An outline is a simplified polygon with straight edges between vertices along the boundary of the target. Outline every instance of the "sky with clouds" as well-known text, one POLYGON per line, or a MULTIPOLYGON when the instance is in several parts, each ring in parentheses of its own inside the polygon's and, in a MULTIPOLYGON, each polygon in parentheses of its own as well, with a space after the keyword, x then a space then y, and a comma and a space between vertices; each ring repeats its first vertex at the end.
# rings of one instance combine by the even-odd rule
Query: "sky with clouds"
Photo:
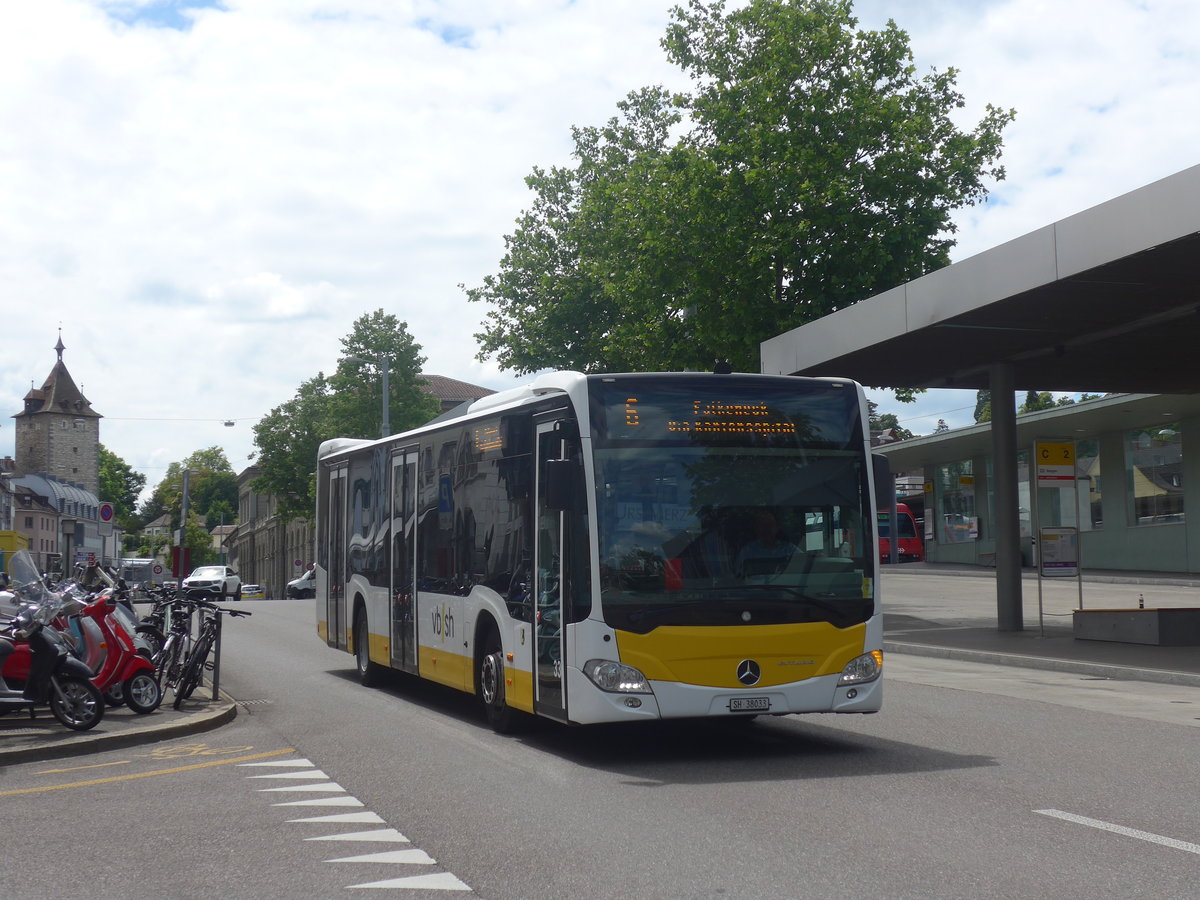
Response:
MULTIPOLYGON (((237 472, 250 463, 253 424, 319 371, 331 371, 355 318, 380 307, 404 320, 427 356, 426 371, 494 388, 513 385, 515 377, 477 359, 474 337, 488 308, 468 303, 459 287, 496 271, 505 236, 533 198, 523 181, 533 167, 570 163, 570 126, 605 122, 627 92, 649 84, 686 85, 658 47, 673 2, 659 0, 39 0, 6 4, 0 38, 0 289, 6 340, 0 359, 0 456, 13 454, 13 416, 50 371, 61 326, 65 363, 101 415, 101 441, 156 485, 168 465, 199 449, 221 445, 237 472)), ((1005 136, 1006 181, 994 186, 988 203, 959 211, 956 261, 1200 162, 1200 4, 1185 0, 861 0, 854 7, 863 27, 879 27, 890 17, 909 33, 918 72, 955 66, 966 102, 959 125, 972 127, 988 103, 1018 111, 1005 136)), ((880 403, 917 434, 971 421, 974 393, 938 390, 912 406, 880 403)))

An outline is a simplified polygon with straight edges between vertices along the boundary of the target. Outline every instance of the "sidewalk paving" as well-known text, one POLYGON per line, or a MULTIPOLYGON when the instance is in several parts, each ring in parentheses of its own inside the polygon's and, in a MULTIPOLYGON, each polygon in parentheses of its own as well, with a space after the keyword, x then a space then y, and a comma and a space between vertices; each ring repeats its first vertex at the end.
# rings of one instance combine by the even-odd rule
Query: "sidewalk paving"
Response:
POLYGON ((88 731, 78 732, 67 729, 58 722, 47 708, 37 709, 37 718, 30 720, 27 710, 0 716, 0 766, 17 763, 67 757, 146 744, 214 729, 233 720, 236 715, 236 702, 225 694, 212 701, 210 686, 205 685, 177 711, 173 709, 170 695, 157 711, 147 714, 136 714, 124 706, 107 709, 100 723, 88 731))
MULTIPOLYGON (((1200 646, 1162 646, 1075 639, 1071 612, 1079 607, 1080 587, 1076 579, 1043 580, 1040 615, 1036 571, 1022 573, 1023 631, 1001 632, 997 627, 994 569, 920 562, 884 566, 881 576, 884 613, 885 651, 1071 672, 1094 677, 1200 686, 1200 646)), ((1200 577, 1162 573, 1099 571, 1083 573, 1083 609, 1134 609, 1143 601, 1147 608, 1200 608, 1200 577)))
MULTIPOLYGON (((1074 639, 1069 615, 1079 600, 1076 580, 1057 579, 1071 584, 1043 585, 1043 611, 1039 617, 1037 575, 1028 571, 1023 577, 1024 631, 1000 632, 996 628, 995 571, 987 568, 922 563, 909 563, 883 567, 885 653, 921 655, 1077 673, 1090 677, 1158 682, 1200 687, 1200 647, 1165 647, 1074 639)), ((32 722, 25 713, 0 716, 0 765, 72 756, 149 743, 214 729, 235 719, 236 701, 224 693, 214 701, 206 685, 177 712, 167 703, 150 715, 136 715, 124 707, 107 710, 101 723, 88 732, 73 732, 60 725, 46 709, 32 722)), ((1143 596, 1149 605, 1168 607, 1200 607, 1200 577, 1126 572, 1088 572, 1084 577, 1084 608, 1130 608, 1143 596)))

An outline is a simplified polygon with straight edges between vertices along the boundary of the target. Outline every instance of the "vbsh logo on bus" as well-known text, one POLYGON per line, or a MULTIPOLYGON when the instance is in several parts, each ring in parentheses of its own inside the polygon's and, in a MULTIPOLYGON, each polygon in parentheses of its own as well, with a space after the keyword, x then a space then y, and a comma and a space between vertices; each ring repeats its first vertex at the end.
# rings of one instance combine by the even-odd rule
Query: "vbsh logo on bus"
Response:
POLYGON ((454 616, 448 605, 444 603, 435 607, 432 612, 432 626, 433 632, 440 640, 442 644, 454 636, 454 616))

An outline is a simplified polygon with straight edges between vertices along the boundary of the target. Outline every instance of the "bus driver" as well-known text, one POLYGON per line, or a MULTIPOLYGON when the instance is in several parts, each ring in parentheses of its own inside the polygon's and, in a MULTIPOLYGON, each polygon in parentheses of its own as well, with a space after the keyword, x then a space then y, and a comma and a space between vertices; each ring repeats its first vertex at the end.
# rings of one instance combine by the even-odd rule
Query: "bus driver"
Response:
POLYGON ((768 510, 761 510, 755 515, 754 522, 755 538, 745 545, 739 553, 736 562, 736 570, 744 577, 760 577, 782 571, 799 548, 781 537, 777 518, 774 513, 768 510))

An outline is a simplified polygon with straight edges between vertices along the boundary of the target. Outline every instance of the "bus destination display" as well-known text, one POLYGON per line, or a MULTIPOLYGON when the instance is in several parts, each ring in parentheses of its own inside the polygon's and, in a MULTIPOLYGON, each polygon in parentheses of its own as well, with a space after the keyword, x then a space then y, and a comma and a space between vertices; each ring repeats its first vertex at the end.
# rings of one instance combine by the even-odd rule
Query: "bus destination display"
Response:
POLYGON ((661 397, 645 404, 639 396, 626 396, 622 416, 612 416, 618 426, 610 432, 610 437, 657 439, 664 436, 687 437, 774 437, 796 435, 797 425, 781 411, 760 400, 746 400, 738 401, 708 397, 670 398, 673 402, 668 406, 661 397))

